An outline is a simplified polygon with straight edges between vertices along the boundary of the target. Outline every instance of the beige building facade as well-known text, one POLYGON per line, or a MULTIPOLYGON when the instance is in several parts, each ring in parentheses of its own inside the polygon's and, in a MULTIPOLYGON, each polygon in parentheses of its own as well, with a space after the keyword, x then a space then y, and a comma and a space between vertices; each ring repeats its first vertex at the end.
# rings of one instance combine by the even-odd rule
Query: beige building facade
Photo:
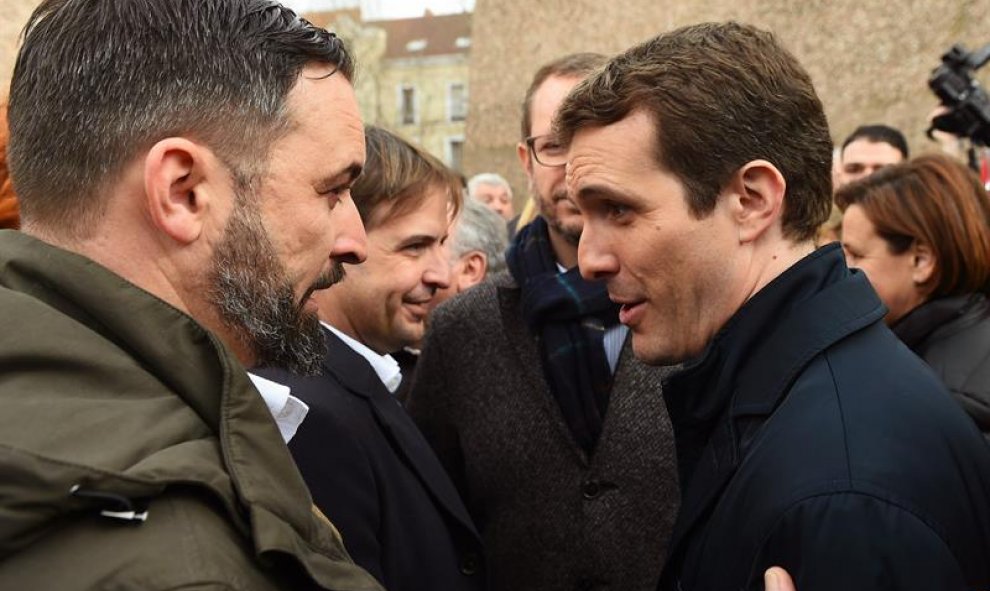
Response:
POLYGON ((307 18, 334 31, 351 46, 358 62, 355 88, 365 122, 384 127, 421 146, 456 170, 462 171, 469 94, 468 81, 471 44, 471 14, 433 15, 428 12, 421 18, 363 22, 357 9, 336 12, 307 14, 307 18))

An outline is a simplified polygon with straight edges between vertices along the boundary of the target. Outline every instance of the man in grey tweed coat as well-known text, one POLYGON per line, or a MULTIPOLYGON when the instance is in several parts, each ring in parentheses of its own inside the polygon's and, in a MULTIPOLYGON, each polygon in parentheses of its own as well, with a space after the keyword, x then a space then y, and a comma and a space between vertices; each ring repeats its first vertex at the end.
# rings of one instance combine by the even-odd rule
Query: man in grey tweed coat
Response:
POLYGON ((618 323, 616 309, 600 286, 582 281, 576 267, 577 245, 583 221, 565 193, 562 156, 549 135, 553 114, 567 92, 605 60, 601 55, 579 54, 550 63, 537 72, 525 99, 519 156, 542 215, 520 231, 508 253, 509 268, 434 310, 407 407, 459 489, 484 540, 494 591, 604 589, 631 591, 656 589, 680 500, 672 430, 661 392, 661 379, 669 370, 645 366, 634 358, 626 328, 618 323))

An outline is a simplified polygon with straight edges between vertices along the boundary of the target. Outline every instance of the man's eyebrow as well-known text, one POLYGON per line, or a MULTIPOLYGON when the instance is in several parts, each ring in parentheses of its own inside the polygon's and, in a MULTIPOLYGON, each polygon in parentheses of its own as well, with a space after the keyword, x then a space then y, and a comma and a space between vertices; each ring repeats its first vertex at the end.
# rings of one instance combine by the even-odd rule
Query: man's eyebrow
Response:
POLYGON ((399 246, 406 246, 414 244, 431 243, 438 241, 442 238, 431 234, 418 234, 414 235, 408 236, 399 242, 399 246))
POLYGON ((362 172, 363 168, 360 164, 354 163, 346 169, 337 173, 326 177, 319 181, 318 186, 325 187, 332 187, 339 184, 344 184, 352 182, 358 178, 362 172))
POLYGON ((589 201, 614 199, 616 200, 626 198, 623 194, 614 188, 597 184, 592 184, 581 187, 574 196, 578 199, 589 201))

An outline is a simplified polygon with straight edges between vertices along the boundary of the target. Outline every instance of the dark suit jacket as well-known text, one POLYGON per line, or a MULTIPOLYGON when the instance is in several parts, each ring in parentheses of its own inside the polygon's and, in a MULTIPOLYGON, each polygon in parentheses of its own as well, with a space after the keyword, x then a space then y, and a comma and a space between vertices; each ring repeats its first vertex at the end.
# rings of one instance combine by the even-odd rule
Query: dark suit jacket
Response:
POLYGON ((305 401, 311 409, 288 446, 317 504, 339 530, 354 561, 374 575, 389 590, 484 590, 486 577, 480 539, 459 496, 422 435, 392 394, 388 393, 369 363, 331 332, 327 330, 327 355, 323 362, 324 376, 297 377, 278 370, 260 370, 255 373, 290 387, 293 395, 305 401))
POLYGON ((521 290, 505 271, 441 305, 433 312, 424 349, 418 362, 408 408, 450 473, 484 537, 493 589, 501 591, 570 591, 581 589, 649 590, 656 587, 679 499, 672 432, 661 392, 661 380, 668 370, 636 362, 628 339, 618 360, 602 434, 590 458, 576 442, 544 377, 537 340, 524 323, 520 306, 521 290))
POLYGON ((898 341, 882 322, 886 311, 862 273, 847 271, 838 245, 825 247, 796 264, 749 300, 718 335, 703 358, 667 383, 667 394, 685 490, 662 588, 690 591, 763 590, 763 570, 776 564, 792 573, 799 591, 870 590, 987 589, 990 584, 990 452, 978 431, 927 366, 898 341))

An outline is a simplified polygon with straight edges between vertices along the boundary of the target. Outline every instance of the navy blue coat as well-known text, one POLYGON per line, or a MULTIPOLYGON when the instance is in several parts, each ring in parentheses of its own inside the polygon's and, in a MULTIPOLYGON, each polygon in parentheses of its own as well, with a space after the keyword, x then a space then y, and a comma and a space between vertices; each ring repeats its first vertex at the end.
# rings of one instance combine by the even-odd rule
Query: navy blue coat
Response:
POLYGON ((368 362, 331 332, 326 330, 327 354, 323 362, 324 376, 300 377, 272 369, 253 371, 269 379, 290 386, 292 394, 306 402, 311 409, 288 446, 317 505, 340 531, 344 544, 354 561, 373 575, 390 591, 478 591, 487 587, 481 540, 457 491, 421 433, 394 396, 388 392, 368 362))
POLYGON ((754 296, 718 334, 701 359, 670 379, 664 390, 675 431, 684 495, 660 588, 694 590, 763 589, 763 570, 777 564, 791 572, 799 591, 847 589, 987 589, 990 585, 990 448, 929 368, 903 345, 883 324, 884 308, 862 273, 848 271, 837 244, 809 255, 754 296))

